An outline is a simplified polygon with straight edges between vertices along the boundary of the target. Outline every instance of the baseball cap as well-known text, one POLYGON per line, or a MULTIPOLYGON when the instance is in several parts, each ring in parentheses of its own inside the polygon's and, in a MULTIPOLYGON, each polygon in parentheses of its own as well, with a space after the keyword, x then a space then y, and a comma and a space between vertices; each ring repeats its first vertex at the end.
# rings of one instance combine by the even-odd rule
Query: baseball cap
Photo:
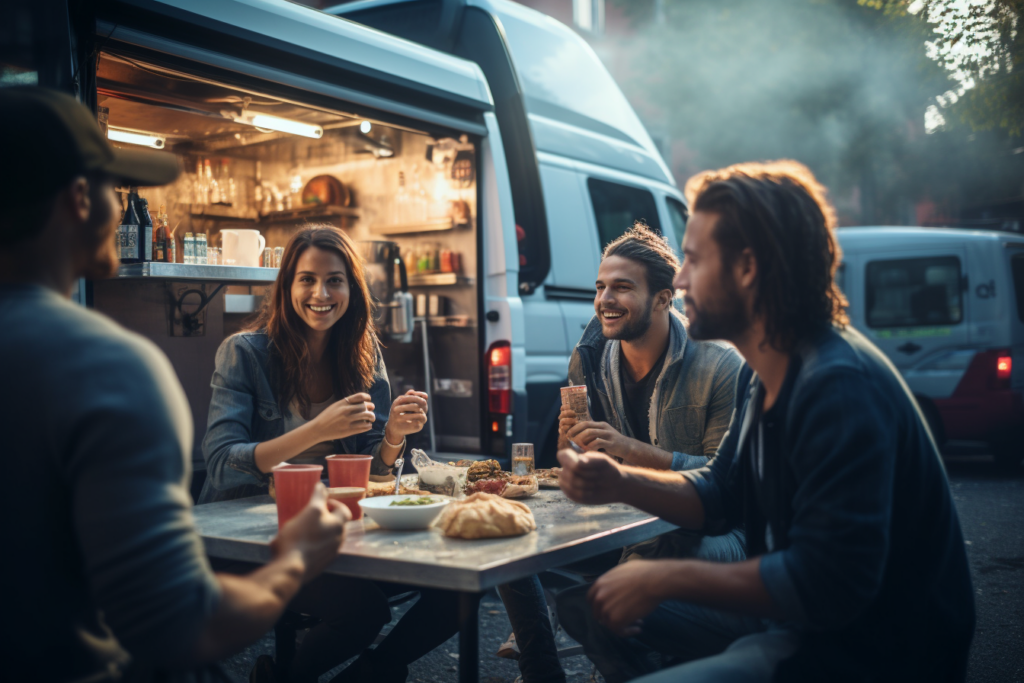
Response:
POLYGON ((44 200, 78 175, 96 171, 104 172, 121 185, 150 186, 168 184, 179 176, 181 169, 177 156, 167 152, 115 149, 109 144, 90 110, 68 94, 45 88, 32 86, 0 87, 0 203, 13 202, 21 203, 44 200))

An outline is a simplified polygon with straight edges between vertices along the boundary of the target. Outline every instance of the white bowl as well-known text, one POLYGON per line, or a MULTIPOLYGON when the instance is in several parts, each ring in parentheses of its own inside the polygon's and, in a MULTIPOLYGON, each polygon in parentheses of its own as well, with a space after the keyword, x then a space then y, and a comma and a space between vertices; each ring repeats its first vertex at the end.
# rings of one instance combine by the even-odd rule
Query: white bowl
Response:
POLYGON ((360 500, 359 504, 365 514, 384 529, 395 530, 407 530, 426 529, 451 500, 438 495, 431 495, 437 502, 427 505, 405 506, 391 506, 391 502, 403 500, 419 498, 419 495, 392 495, 381 496, 360 500))

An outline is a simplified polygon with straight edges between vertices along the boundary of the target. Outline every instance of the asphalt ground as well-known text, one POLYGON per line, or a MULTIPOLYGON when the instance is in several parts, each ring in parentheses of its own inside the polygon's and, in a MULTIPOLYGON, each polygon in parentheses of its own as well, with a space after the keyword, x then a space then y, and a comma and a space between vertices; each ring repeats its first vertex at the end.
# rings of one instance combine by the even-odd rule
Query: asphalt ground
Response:
MULTIPOLYGON (((997 472, 988 456, 947 456, 946 465, 964 533, 976 595, 977 625, 968 672, 968 683, 1024 683, 1024 466, 1009 474, 997 472)), ((511 683, 519 675, 517 663, 494 655, 512 630, 500 600, 492 591, 482 599, 480 611, 480 679, 482 683, 511 683)), ((449 683, 457 680, 458 638, 454 637, 442 646, 412 665, 408 682, 413 683, 449 683)), ((257 654, 273 654, 273 635, 269 634, 260 641, 225 663, 229 675, 236 681, 245 682, 257 654)), ((601 679, 585 656, 575 656, 562 660, 569 683, 601 683, 601 679)), ((407 603, 393 609, 395 618, 387 628, 392 627, 412 603, 407 603)), ((575 644, 560 629, 557 637, 561 648, 575 644)), ((325 683, 343 666, 320 678, 325 683)))
POLYGON ((987 456, 947 457, 946 464, 967 547, 975 592, 977 621, 968 672, 969 683, 1024 683, 1024 465, 1009 474, 997 472, 987 456))

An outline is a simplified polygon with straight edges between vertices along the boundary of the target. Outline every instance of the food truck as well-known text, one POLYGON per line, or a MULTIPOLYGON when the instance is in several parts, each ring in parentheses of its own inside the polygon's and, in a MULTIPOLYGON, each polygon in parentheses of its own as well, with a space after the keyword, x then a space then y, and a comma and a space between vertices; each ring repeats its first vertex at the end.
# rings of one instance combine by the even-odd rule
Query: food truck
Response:
MULTIPOLYGON (((92 108, 113 146, 147 146, 177 156, 185 171, 175 184, 157 188, 120 188, 126 207, 145 198, 153 223, 114 279, 80 283, 75 298, 153 340, 169 356, 191 403, 195 427, 193 490, 199 490, 205 469, 200 444, 205 432, 216 350, 225 337, 251 324, 277 274, 276 258, 298 226, 325 222, 345 230, 361 247, 377 309, 376 322, 394 395, 413 387, 431 396, 429 425, 409 442, 439 457, 508 457, 513 442, 549 442, 571 348, 592 312, 593 280, 608 216, 617 211, 622 232, 633 218, 600 182, 647 193, 650 203, 646 218, 678 244, 684 212, 680 195, 646 133, 618 132, 617 153, 632 168, 598 168, 598 159, 571 161, 572 127, 550 139, 561 152, 545 152, 534 142, 525 110, 510 118, 508 101, 496 104, 489 77, 477 62, 399 38, 339 17, 281 0, 135 0, 87 2, 14 0, 10 10, 15 22, 0 55, 3 84, 36 83, 72 92, 92 108), (578 247, 565 266, 551 266, 574 240, 578 247), (536 410, 528 405, 528 376, 539 388, 536 410), (608 211, 597 216, 585 203, 584 192, 608 211), (504 143, 505 125, 517 128, 504 143)), ((578 49, 585 42, 565 27, 528 10, 538 23, 578 49)), ((592 157, 602 141, 592 131, 579 148, 592 157)), ((590 50, 601 76, 615 86, 590 50)), ((626 103, 616 87, 614 106, 626 103)))

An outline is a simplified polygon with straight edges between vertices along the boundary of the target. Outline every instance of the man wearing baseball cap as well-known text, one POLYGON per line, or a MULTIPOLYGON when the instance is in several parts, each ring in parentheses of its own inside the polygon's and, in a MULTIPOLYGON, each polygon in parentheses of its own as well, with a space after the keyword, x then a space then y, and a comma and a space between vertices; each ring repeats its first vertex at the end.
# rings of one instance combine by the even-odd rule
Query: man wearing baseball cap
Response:
POLYGON ((0 428, 6 486, 0 504, 5 531, 4 628, 0 653, 5 675, 20 681, 145 681, 203 667, 238 650, 266 633, 304 582, 317 575, 337 555, 348 513, 319 487, 306 510, 283 528, 274 543, 275 558, 247 577, 213 574, 192 522, 188 486, 193 429, 186 397, 168 360, 151 342, 68 300, 73 283, 80 277, 96 279, 115 275, 118 262, 114 241, 120 210, 115 185, 157 185, 175 181, 180 171, 175 157, 168 153, 116 150, 108 144, 89 110, 68 95, 39 88, 0 88, 0 331, 0 428))

